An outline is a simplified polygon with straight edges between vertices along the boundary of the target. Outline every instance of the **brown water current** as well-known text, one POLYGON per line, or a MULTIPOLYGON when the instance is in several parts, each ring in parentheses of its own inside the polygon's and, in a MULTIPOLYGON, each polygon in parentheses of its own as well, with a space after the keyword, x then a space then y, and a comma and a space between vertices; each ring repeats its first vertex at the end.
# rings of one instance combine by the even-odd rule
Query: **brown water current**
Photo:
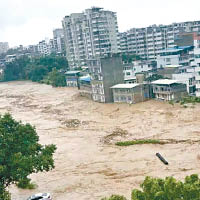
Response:
POLYGON ((120 194, 126 196, 129 200, 132 188, 138 188, 146 176, 153 176, 158 177, 173 176, 181 180, 187 175, 200 172, 200 157, 199 142, 196 141, 200 139, 200 105, 191 106, 186 109, 177 104, 173 106, 167 103, 152 100, 134 105, 120 104, 103 104, 97 103, 80 96, 77 88, 52 88, 51 86, 28 82, 10 82, 8 83, 0 83, 0 113, 10 112, 16 120, 20 120, 24 123, 29 123, 35 126, 40 139, 40 144, 49 144, 53 143, 57 146, 57 150, 54 156, 55 160, 55 169, 49 172, 40 173, 31 175, 33 182, 37 183, 38 187, 33 190, 23 190, 12 186, 8 189, 12 194, 12 200, 24 200, 29 196, 35 193, 42 192, 50 192, 53 196, 53 200, 99 200, 103 197, 113 194, 120 194), (138 139, 166 139, 172 142, 164 145, 147 144, 124 147, 115 146, 115 142, 120 141, 138 139), (170 164, 167 166, 162 164, 155 155, 157 152, 161 153, 170 164))

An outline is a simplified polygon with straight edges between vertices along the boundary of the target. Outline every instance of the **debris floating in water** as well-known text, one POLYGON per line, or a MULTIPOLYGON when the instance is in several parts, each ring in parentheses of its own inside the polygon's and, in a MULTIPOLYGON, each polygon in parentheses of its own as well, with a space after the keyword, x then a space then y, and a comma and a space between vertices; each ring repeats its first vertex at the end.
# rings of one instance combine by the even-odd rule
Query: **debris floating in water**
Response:
POLYGON ((160 153, 156 153, 156 156, 166 165, 168 165, 168 162, 162 157, 160 153))

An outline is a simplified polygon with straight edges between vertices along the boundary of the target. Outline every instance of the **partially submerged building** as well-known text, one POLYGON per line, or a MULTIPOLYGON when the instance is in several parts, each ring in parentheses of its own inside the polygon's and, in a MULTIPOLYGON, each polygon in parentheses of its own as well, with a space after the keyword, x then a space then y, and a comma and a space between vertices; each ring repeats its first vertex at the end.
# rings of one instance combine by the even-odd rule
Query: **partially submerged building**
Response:
POLYGON ((122 59, 120 55, 116 54, 112 55, 112 54, 106 57, 88 60, 88 64, 89 70, 91 76, 92 94, 92 99, 95 101, 104 103, 113 102, 113 98, 111 88, 114 85, 125 82, 124 81, 123 72, 122 59))
POLYGON ((161 79, 152 82, 153 89, 153 93, 154 93, 156 99, 161 100, 167 101, 174 100, 179 100, 183 97, 187 95, 187 89, 186 84, 180 83, 177 80, 161 79))
POLYGON ((113 101, 119 103, 119 102, 132 103, 136 103, 141 102, 147 100, 151 97, 150 94, 150 85, 146 84, 140 84, 135 83, 131 84, 118 84, 111 87, 113 94, 113 101))
POLYGON ((92 92, 91 79, 89 75, 85 76, 83 76, 79 78, 80 92, 79 92, 81 96, 88 97, 86 98, 92 99, 92 92))
POLYGON ((69 71, 65 72, 66 79, 66 83, 68 87, 79 87, 78 82, 79 77, 80 75, 80 71, 69 71))

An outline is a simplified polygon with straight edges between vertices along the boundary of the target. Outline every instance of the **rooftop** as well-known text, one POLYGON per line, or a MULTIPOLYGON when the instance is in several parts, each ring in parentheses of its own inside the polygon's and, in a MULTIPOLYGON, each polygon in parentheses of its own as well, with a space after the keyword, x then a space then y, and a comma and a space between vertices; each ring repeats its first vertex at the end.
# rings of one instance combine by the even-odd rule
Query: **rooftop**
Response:
POLYGON ((133 88, 141 84, 133 83, 131 84, 118 84, 111 87, 113 90, 113 88, 120 89, 128 89, 133 88))
POLYGON ((160 80, 153 81, 152 84, 157 84, 168 85, 173 84, 179 82, 177 80, 165 79, 158 79, 160 80))
POLYGON ((165 65, 164 68, 175 68, 182 67, 182 65, 165 65))
POLYGON ((69 71, 65 72, 65 74, 76 74, 81 72, 79 71, 69 71))
POLYGON ((83 81, 90 82, 91 80, 90 76, 86 75, 88 76, 83 76, 79 78, 82 82, 83 81))

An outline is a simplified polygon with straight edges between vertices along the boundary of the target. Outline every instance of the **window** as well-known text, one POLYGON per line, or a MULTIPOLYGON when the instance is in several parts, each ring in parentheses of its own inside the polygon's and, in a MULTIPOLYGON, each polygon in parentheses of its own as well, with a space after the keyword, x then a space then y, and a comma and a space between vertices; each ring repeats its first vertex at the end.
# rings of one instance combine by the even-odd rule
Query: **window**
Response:
POLYGON ((117 96, 115 96, 115 101, 119 102, 117 101, 119 101, 119 97, 117 96))
POLYGON ((120 96, 120 100, 123 102, 127 101, 126 100, 126 97, 124 96, 120 96))

